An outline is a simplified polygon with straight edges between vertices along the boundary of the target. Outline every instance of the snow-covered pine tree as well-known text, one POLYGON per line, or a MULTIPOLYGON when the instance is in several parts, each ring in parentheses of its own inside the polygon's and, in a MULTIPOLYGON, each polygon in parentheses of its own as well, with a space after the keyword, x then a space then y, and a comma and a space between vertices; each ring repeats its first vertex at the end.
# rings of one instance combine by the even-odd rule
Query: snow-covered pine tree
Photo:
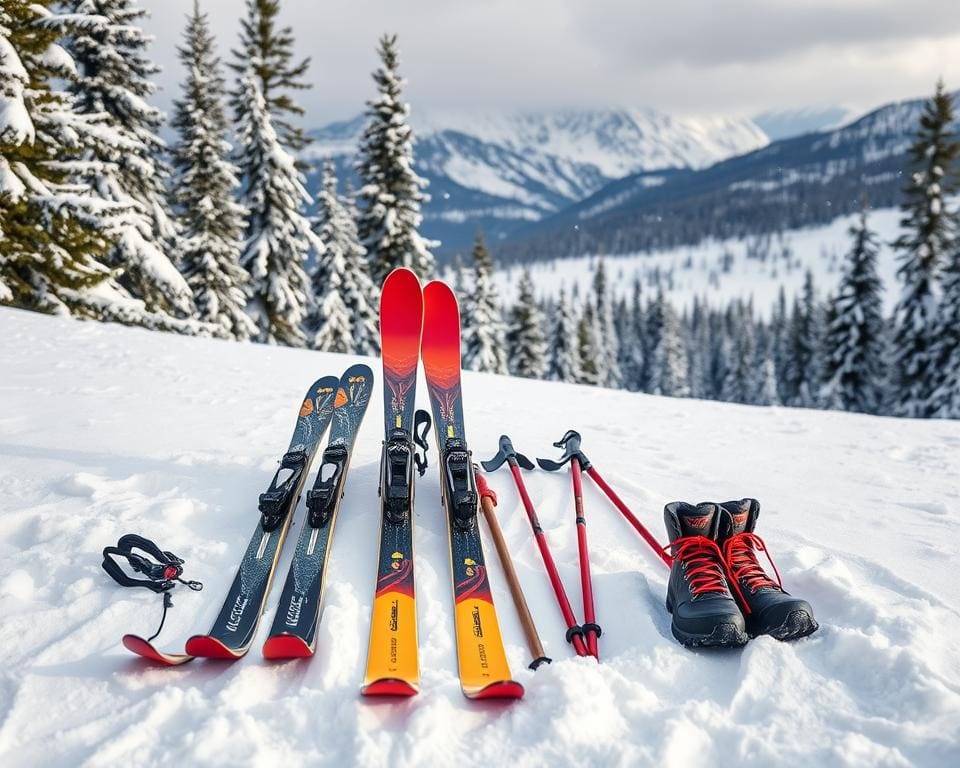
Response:
POLYGON ((666 301, 661 287, 658 295, 657 302, 662 320, 662 325, 657 344, 652 355, 652 366, 654 377, 651 390, 655 394, 677 397, 688 397, 690 393, 688 371, 688 356, 681 322, 671 304, 666 301))
POLYGON ((756 366, 756 350, 752 312, 752 307, 745 306, 739 299, 729 305, 727 312, 727 323, 732 341, 732 354, 723 387, 721 399, 725 401, 747 404, 753 404, 760 387, 760 383, 756 366))
POLYGON ((781 284, 771 317, 770 326, 771 337, 770 342, 770 352, 777 378, 776 386, 777 390, 777 403, 783 402, 785 389, 783 378, 786 362, 786 342, 788 334, 789 317, 787 309, 785 287, 781 284))
POLYGON ((827 407, 871 413, 881 413, 884 401, 885 357, 885 330, 882 309, 882 283, 877 274, 878 241, 868 225, 867 210, 864 206, 858 223, 849 229, 853 244, 846 258, 840 283, 832 303, 831 320, 825 335, 823 386, 819 397, 827 407))
POLYGON ((508 366, 504 325, 497 291, 493 278, 494 264, 485 244, 482 233, 478 231, 472 253, 474 263, 473 284, 465 302, 465 316, 463 341, 464 351, 464 366, 470 370, 502 374, 508 373, 508 366))
POLYGON ((910 152, 912 173, 910 182, 905 188, 901 224, 904 231, 893 245, 899 252, 898 276, 902 284, 901 295, 895 311, 895 327, 892 345, 893 356, 892 411, 899 415, 917 417, 930 416, 933 410, 932 396, 937 382, 936 361, 931 347, 937 322, 938 300, 936 282, 944 258, 954 244, 955 236, 951 213, 946 209, 946 200, 957 188, 954 167, 960 147, 949 127, 953 119, 953 100, 940 80, 933 96, 925 106, 915 140, 910 152))
POLYGON ((430 198, 423 192, 428 183, 416 174, 413 168, 413 134, 409 124, 409 106, 402 99, 403 81, 398 72, 399 56, 396 35, 381 37, 378 51, 382 64, 373 75, 378 91, 377 98, 367 103, 368 122, 360 141, 357 169, 362 185, 358 197, 359 214, 358 227, 361 242, 368 251, 374 281, 379 285, 395 267, 409 267, 423 279, 431 277, 434 271, 434 259, 429 249, 440 244, 425 239, 417 232, 423 218, 419 207, 430 198))
POLYGON ((817 304, 812 274, 808 269, 806 275, 802 295, 799 300, 795 300, 793 312, 789 324, 783 382, 785 386, 785 404, 800 407, 816 407, 822 380, 823 323, 821 307, 817 304))
POLYGON ((109 319, 106 306, 90 290, 111 281, 111 272, 102 261, 112 235, 113 206, 83 195, 84 187, 71 182, 78 156, 100 130, 73 110, 73 98, 56 84, 73 76, 73 60, 58 43, 60 33, 54 24, 59 18, 46 7, 51 3, 11 0, 0 5, 0 303, 51 313, 72 313, 98 319, 109 319))
POLYGON ((593 280, 593 299, 596 305, 596 317, 598 338, 600 343, 597 353, 598 365, 598 372, 601 377, 600 385, 617 389, 622 383, 622 374, 619 364, 619 343, 613 319, 613 298, 608 288, 604 261, 601 257, 597 262, 593 280))
POLYGON ((71 12, 67 22, 72 28, 65 42, 78 67, 70 86, 76 97, 79 111, 103 120, 121 141, 99 143, 94 156, 96 170, 85 179, 104 201, 114 202, 128 209, 122 218, 109 257, 110 265, 123 270, 118 280, 151 310, 185 318, 194 314, 192 291, 176 267, 180 254, 180 239, 168 205, 166 184, 171 172, 162 158, 167 146, 158 133, 164 121, 164 114, 146 101, 157 88, 150 78, 160 70, 146 54, 151 39, 138 25, 146 13, 134 0, 69 0, 66 4, 71 12))
POLYGON ((538 379, 543 378, 547 368, 546 349, 546 341, 544 331, 545 322, 536 300, 532 278, 529 270, 524 270, 518 285, 518 296, 511 313, 509 330, 507 334, 508 362, 510 372, 517 376, 538 379))
POLYGON ((553 380, 571 383, 582 381, 579 360, 579 341, 578 328, 573 316, 572 302, 567 300, 565 288, 561 286, 550 335, 549 365, 546 377, 553 380))
POLYGON ((692 398, 707 399, 710 395, 708 376, 710 347, 709 326, 709 310, 704 301, 695 295, 688 334, 689 374, 690 393, 692 398))
POLYGON ((942 295, 935 333, 931 351, 935 362, 936 380, 930 403, 931 416, 942 418, 960 418, 960 243, 956 243, 953 248, 948 261, 941 274, 942 295))
POLYGON ((305 346, 306 337, 302 328, 310 303, 311 287, 303 268, 311 247, 322 258, 323 246, 312 230, 301 208, 312 200, 305 189, 293 158, 279 143, 256 77, 249 72, 243 79, 250 107, 238 133, 240 165, 244 170, 242 201, 248 212, 248 229, 241 262, 253 278, 251 308, 260 330, 259 341, 293 346, 305 346))
POLYGON ((592 385, 599 385, 597 354, 599 343, 597 336, 597 325, 595 317, 595 308, 592 302, 585 300, 582 313, 577 325, 577 357, 579 362, 578 383, 592 385))
POLYGON ((242 78, 252 69, 281 145, 295 155, 310 143, 310 139, 300 126, 291 121, 303 117, 304 111, 290 93, 311 88, 313 84, 305 77, 311 59, 295 60, 293 31, 290 26, 278 28, 279 0, 246 0, 246 16, 241 19, 240 47, 232 52, 234 60, 229 66, 238 74, 237 87, 230 98, 237 124, 247 123, 251 106, 247 100, 242 78))
POLYGON ((634 278, 632 296, 626 319, 628 329, 621 339, 621 370, 624 386, 631 391, 643 391, 643 384, 644 360, 647 354, 646 329, 645 315, 642 303, 642 284, 638 273, 634 278))
POLYGON ((774 349, 773 332, 770 326, 761 322, 756 325, 756 353, 755 360, 756 382, 756 390, 753 397, 753 403, 757 405, 769 406, 779 404, 778 380, 774 358, 774 349))
POLYGON ((249 275, 240 265, 245 210, 234 200, 234 191, 239 185, 236 169, 229 160, 230 146, 226 139, 227 125, 224 109, 225 85, 208 19, 195 0, 178 53, 186 71, 181 97, 175 104, 173 126, 178 132, 178 139, 173 149, 175 175, 173 193, 181 224, 183 273, 193 292, 199 319, 216 326, 222 336, 248 341, 258 329, 245 310, 249 275))
POLYGON ((364 355, 376 355, 379 351, 377 298, 375 289, 367 271, 366 251, 358 240, 355 222, 350 218, 348 204, 338 196, 338 183, 333 162, 329 159, 324 162, 322 185, 318 197, 318 210, 314 228, 323 250, 312 278, 317 301, 308 323, 309 327, 317 332, 314 338, 314 347, 326 351, 347 351, 364 355), (334 337, 345 326, 349 329, 343 339, 347 349, 334 337), (342 312, 346 312, 346 319, 339 317, 342 312))
POLYGON ((657 295, 649 301, 646 309, 644 335, 646 339, 646 352, 644 359, 641 391, 653 393, 657 377, 657 372, 655 366, 654 353, 660 342, 663 330, 666 301, 662 285, 657 284, 657 295))

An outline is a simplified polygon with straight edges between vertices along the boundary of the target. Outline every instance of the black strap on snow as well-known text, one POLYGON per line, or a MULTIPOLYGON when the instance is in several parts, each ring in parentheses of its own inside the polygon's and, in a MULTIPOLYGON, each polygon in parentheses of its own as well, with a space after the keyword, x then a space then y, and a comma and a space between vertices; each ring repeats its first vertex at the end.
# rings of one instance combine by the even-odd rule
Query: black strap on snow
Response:
POLYGON ((426 410, 419 410, 415 412, 413 438, 415 444, 420 450, 414 450, 414 459, 418 473, 422 478, 427 468, 427 454, 428 450, 427 435, 432 425, 431 415, 426 410))
POLYGON ((196 592, 204 588, 201 582, 182 579, 184 561, 171 552, 162 550, 152 541, 136 534, 127 534, 119 538, 116 546, 104 547, 102 566, 105 572, 119 584, 126 587, 142 587, 163 595, 163 612, 160 624, 157 630, 147 641, 152 641, 161 631, 165 621, 167 611, 172 605, 171 591, 178 581, 196 592), (123 558, 133 571, 146 575, 143 579, 133 578, 122 569, 118 561, 123 558), (153 558, 154 562, 133 550, 139 550, 153 558))

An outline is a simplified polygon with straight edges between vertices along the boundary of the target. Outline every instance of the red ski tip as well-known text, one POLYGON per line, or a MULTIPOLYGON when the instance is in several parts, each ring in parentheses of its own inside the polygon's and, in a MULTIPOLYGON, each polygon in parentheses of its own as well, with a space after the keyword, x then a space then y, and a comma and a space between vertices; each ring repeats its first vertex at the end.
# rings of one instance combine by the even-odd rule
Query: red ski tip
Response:
POLYGON ((383 696, 406 697, 412 696, 418 694, 418 689, 406 681, 398 679, 387 678, 374 681, 361 689, 361 694, 367 696, 383 696))
POLYGON ((148 641, 137 635, 128 634, 123 636, 122 643, 128 650, 145 659, 169 666, 177 666, 190 661, 195 657, 188 654, 170 654, 158 650, 148 641))
POLYGON ((285 659, 311 657, 315 652, 300 638, 289 633, 269 637, 263 645, 262 653, 265 659, 285 659))
POLYGON ((504 699, 509 700, 522 698, 525 692, 523 686, 519 683, 510 680, 493 683, 477 691, 465 694, 471 699, 504 699))
POLYGON ((235 661, 244 655, 245 651, 236 651, 228 647, 220 641, 208 635, 195 635, 188 639, 186 646, 186 652, 192 656, 235 661))

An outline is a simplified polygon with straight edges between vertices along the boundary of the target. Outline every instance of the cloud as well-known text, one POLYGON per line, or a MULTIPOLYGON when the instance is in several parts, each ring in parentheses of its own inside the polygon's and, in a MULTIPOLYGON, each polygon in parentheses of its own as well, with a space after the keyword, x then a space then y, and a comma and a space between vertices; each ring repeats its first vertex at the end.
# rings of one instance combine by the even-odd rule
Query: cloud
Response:
MULTIPOLYGON (((902 0, 652 0, 343 0, 283 0, 283 19, 294 27, 299 53, 311 56, 313 88, 300 96, 311 126, 356 114, 373 91, 369 73, 376 65, 375 47, 378 36, 387 31, 400 34, 403 73, 409 81, 408 96, 415 109, 450 108, 513 109, 573 106, 648 105, 683 114, 714 112, 744 115, 766 110, 838 103, 863 110, 883 102, 928 93, 941 74, 952 88, 960 86, 960 3, 941 0, 913 0, 906 11, 902 0)), ((160 101, 165 109, 176 95, 181 71, 174 53, 191 0, 140 0, 153 16, 145 25, 157 37, 153 55, 164 68, 160 101)), ((239 32, 240 0, 200 0, 211 19, 222 55, 227 59, 239 32)))

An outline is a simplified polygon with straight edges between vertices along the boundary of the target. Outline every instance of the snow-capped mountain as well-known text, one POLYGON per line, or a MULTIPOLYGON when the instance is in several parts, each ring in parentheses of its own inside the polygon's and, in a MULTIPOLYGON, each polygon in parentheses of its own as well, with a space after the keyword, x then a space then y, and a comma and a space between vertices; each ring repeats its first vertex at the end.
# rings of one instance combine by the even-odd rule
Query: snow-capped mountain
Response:
POLYGON ((848 108, 837 106, 811 107, 795 109, 768 110, 752 117, 752 121, 762 129, 772 141, 798 136, 807 133, 831 130, 841 126, 857 116, 848 108))
POLYGON ((518 233, 500 251, 504 258, 521 261, 596 253, 629 253, 696 244, 708 238, 736 238, 826 224, 859 208, 864 194, 874 209, 898 205, 909 160, 907 156, 925 102, 924 98, 888 104, 838 128, 775 141, 763 147, 702 169, 691 168, 637 173, 612 182, 589 197, 518 233))
MULTIPOLYGON (((717 161, 767 145, 767 136, 750 120, 713 116, 680 119, 649 108, 515 113, 485 113, 461 111, 413 112, 412 123, 417 137, 416 170, 430 181, 431 202, 425 207, 425 234, 441 239, 448 249, 470 242, 479 224, 493 240, 503 238, 523 223, 536 222, 596 192, 609 182, 640 171, 705 168, 717 161)), ((308 151, 309 158, 335 157, 341 174, 350 170, 365 118, 359 117, 331 124, 312 132, 314 143, 308 151)))

